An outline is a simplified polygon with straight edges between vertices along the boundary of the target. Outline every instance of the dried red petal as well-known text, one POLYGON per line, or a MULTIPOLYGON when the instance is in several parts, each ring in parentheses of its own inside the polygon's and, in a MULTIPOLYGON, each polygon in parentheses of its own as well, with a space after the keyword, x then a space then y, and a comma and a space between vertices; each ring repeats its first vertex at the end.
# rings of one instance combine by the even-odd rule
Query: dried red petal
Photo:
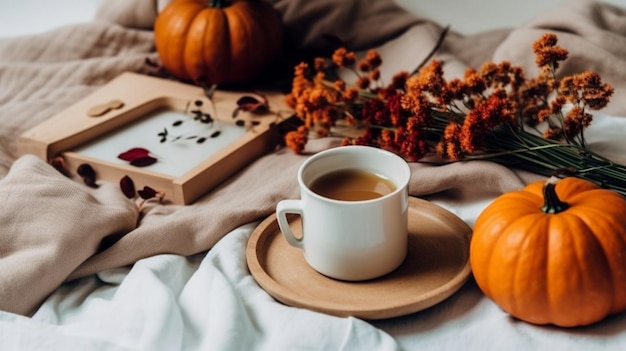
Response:
POLYGON ((144 148, 133 148, 119 154, 118 157, 120 159, 131 162, 137 159, 145 157, 149 155, 150 151, 144 148))
POLYGON ((267 100, 263 95, 263 101, 260 101, 254 97, 245 95, 238 99, 236 103, 237 103, 238 107, 233 111, 232 116, 233 118, 237 117, 239 111, 245 111, 255 113, 265 113, 269 111, 269 105, 267 100))
POLYGON ((262 103, 259 100, 254 97, 246 95, 239 98, 236 103, 240 106, 245 105, 262 103))
POLYGON ((57 156, 50 161, 50 164, 59 172, 65 176, 69 178, 71 178, 71 174, 70 173, 67 169, 65 165, 65 161, 62 156, 57 156))
POLYGON ((133 160, 129 163, 132 165, 138 167, 145 167, 153 164, 157 162, 157 159, 153 157, 149 156, 144 156, 146 157, 141 157, 133 160))
POLYGON ((156 196, 157 192, 153 188, 146 186, 144 186, 144 188, 140 190, 137 191, 138 195, 143 199, 148 199, 153 198, 156 196))
POLYGON ((82 178, 84 183, 88 186, 91 187, 96 188, 98 187, 96 183, 96 173, 94 169, 89 164, 83 163, 78 166, 77 170, 77 174, 82 178))
POLYGON ((135 197, 135 186, 133 180, 127 175, 125 175, 120 181, 120 187, 122 191, 122 192, 127 198, 131 199, 135 197))

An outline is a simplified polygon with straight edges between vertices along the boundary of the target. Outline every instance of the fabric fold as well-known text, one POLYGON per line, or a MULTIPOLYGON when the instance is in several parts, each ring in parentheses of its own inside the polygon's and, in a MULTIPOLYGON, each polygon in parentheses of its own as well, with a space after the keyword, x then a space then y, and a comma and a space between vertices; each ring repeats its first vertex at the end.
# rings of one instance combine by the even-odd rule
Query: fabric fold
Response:
POLYGON ((16 161, 7 176, 0 181, 0 232, 0 309, 26 315, 31 314, 44 299, 64 281, 72 270, 98 251, 102 240, 110 236, 122 235, 135 228, 138 218, 138 211, 135 205, 123 196, 110 184, 104 184, 97 189, 91 189, 66 178, 49 165, 34 156, 26 155, 16 161))

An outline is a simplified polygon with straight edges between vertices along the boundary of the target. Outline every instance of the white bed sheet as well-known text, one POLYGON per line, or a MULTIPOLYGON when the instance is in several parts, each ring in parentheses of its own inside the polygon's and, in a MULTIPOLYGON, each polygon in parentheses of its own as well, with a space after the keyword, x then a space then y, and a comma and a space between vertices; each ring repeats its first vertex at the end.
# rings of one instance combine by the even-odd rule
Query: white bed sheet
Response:
MULTIPOLYGON (((341 318, 284 305, 274 300, 258 286, 247 270, 245 252, 247 240, 257 223, 249 223, 230 232, 210 251, 190 257, 171 255, 159 255, 141 260, 132 267, 110 270, 63 286, 53 293, 31 319, 0 311, 0 350, 306 350, 520 350, 599 350, 616 351, 626 349, 626 314, 614 316, 590 327, 567 329, 545 326, 536 326, 513 319, 488 300, 471 281, 442 303, 423 311, 387 320, 367 321, 355 318, 341 318)), ((597 115, 587 134, 591 148, 611 145, 611 153, 624 163, 626 118, 597 115)), ((486 202, 461 206, 438 202, 442 206, 457 214, 471 224, 485 206, 486 202)))
MULTIPOLYGON (((388 320, 368 322, 353 318, 338 318, 286 306, 276 302, 257 286, 245 267, 245 243, 256 222, 233 230, 208 253, 186 258, 173 255, 161 255, 142 260, 133 267, 107 271, 96 276, 63 286, 49 298, 32 319, 0 312, 0 350, 24 349, 33 350, 173 350, 181 348, 195 350, 296 350, 305 348, 324 349, 331 345, 347 350, 392 349, 423 350, 626 350, 626 315, 616 316, 590 328, 568 330, 550 327, 539 327, 514 320, 483 296, 471 282, 446 301, 425 311, 388 320)), ((403 6, 467 33, 522 24, 538 12, 567 0, 529 0, 521 2, 447 0, 425 1, 401 0, 403 6)), ((15 36, 41 32, 65 24, 91 20, 99 0, 22 0, 18 2, 0 1, 0 37, 15 36)), ((600 116, 588 134, 589 141, 610 138, 611 152, 617 156, 626 154, 626 143, 622 137, 626 132, 626 119, 600 116)), ((472 223, 489 201, 488 200, 463 207, 439 202, 468 223, 472 223)), ((611 0, 618 5, 624 0, 611 0)))

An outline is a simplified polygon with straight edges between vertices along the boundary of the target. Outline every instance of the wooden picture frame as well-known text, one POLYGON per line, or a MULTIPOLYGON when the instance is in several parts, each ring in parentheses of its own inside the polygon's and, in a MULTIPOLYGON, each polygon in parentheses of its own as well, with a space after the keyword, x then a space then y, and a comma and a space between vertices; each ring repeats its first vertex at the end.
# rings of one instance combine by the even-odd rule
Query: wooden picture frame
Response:
MULTIPOLYGON (((190 204, 251 162, 276 146, 282 137, 278 131, 278 123, 282 119, 277 113, 255 114, 240 110, 235 119, 232 114, 238 106, 236 101, 246 94, 262 99, 253 93, 215 90, 209 100, 203 88, 174 81, 133 73, 123 73, 85 98, 56 115, 24 133, 19 139, 17 151, 21 154, 31 153, 49 162, 54 158, 61 157, 67 170, 74 174, 80 165, 88 164, 95 170, 97 179, 119 183, 123 177, 129 176, 138 190, 146 186, 163 193, 166 201, 184 205, 190 204), (157 160, 156 164, 143 167, 134 166, 116 156, 134 147, 147 149, 157 160), (210 123, 198 121, 199 111, 211 118, 210 123), (182 158, 191 162, 180 167, 182 158)), ((263 92, 272 110, 290 117, 293 113, 285 103, 283 94, 263 92)))

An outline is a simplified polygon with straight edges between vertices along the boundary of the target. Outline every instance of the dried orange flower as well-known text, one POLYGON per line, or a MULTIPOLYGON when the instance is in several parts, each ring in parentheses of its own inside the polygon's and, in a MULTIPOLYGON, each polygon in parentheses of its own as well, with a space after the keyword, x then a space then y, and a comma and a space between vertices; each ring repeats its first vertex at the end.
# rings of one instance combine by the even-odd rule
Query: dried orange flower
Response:
POLYGON ((600 109, 606 106, 614 91, 613 87, 607 84, 603 84, 599 75, 594 72, 584 72, 582 73, 565 77, 561 81, 559 87, 560 93, 570 102, 579 105, 585 105, 592 109, 600 109))
POLYGON ((321 72, 325 71, 327 69, 326 60, 318 57, 314 61, 314 66, 316 71, 321 72))
POLYGON ((308 140, 308 129, 304 126, 300 126, 296 131, 292 131, 287 133, 285 137, 286 146, 291 149, 298 153, 300 153, 303 151, 308 140))
POLYGON ((355 63, 356 59, 356 55, 354 52, 350 52, 345 49, 344 47, 338 49, 334 52, 332 56, 332 60, 337 66, 342 67, 347 67, 355 63))
POLYGON ((366 54, 365 61, 368 62, 370 68, 379 68, 382 63, 382 59, 379 53, 375 50, 369 50, 366 54))
POLYGON ((569 54, 567 50, 561 47, 557 46, 557 35, 548 33, 543 35, 539 40, 534 43, 533 50, 536 56, 536 63, 538 67, 542 67, 552 65, 553 69, 557 69, 560 62, 566 60, 569 54))
POLYGON ((334 86, 335 89, 339 91, 345 91, 346 89, 346 82, 340 79, 333 82, 334 86))
POLYGON ((363 89, 363 90, 367 89, 370 85, 371 81, 370 81, 369 77, 361 76, 363 77, 359 77, 356 84, 359 89, 363 89))
POLYGON ((405 86, 406 82, 409 77, 409 72, 405 71, 404 71, 397 73, 392 77, 392 81, 390 85, 391 88, 395 90, 403 90, 405 86))
POLYGON ((357 69, 362 72, 366 72, 370 71, 370 67, 371 68, 368 62, 366 61, 360 61, 357 66, 357 69))
POLYGON ((557 36, 548 32, 531 45, 539 68, 537 76, 526 78, 524 69, 507 61, 498 63, 486 62, 478 69, 468 68, 463 77, 446 80, 443 62, 435 59, 422 65, 415 73, 397 72, 387 86, 382 84, 379 71, 383 61, 378 51, 370 50, 357 62, 355 53, 339 47, 333 54, 331 60, 338 67, 354 73, 356 77, 353 83, 342 80, 327 80, 325 60, 314 60, 316 75, 312 75, 304 62, 295 68, 292 88, 288 101, 304 125, 286 135, 287 146, 300 153, 311 135, 318 137, 338 135, 337 122, 341 120, 343 127, 352 125, 359 134, 355 137, 343 136, 342 145, 367 145, 379 147, 399 154, 409 161, 419 161, 426 155, 435 154, 446 160, 488 159, 510 166, 525 168, 547 176, 560 169, 580 169, 577 175, 626 194, 625 182, 626 168, 592 153, 585 148, 584 130, 593 122, 591 111, 606 107, 614 91, 612 86, 603 83, 598 73, 588 72, 560 77, 555 73, 559 63, 567 59, 568 51, 557 45, 557 36))
POLYGON ((381 74, 379 69, 375 69, 370 72, 369 77, 372 81, 376 81, 376 80, 380 79, 380 74, 381 74))

